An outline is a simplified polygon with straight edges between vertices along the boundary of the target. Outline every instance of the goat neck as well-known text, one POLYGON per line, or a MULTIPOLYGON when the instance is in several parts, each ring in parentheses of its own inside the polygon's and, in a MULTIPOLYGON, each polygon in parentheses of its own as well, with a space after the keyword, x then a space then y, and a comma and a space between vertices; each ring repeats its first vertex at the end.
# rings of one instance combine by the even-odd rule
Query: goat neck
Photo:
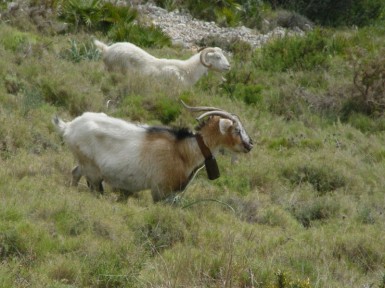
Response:
POLYGON ((220 117, 218 116, 212 116, 200 127, 198 128, 198 132, 202 137, 202 139, 204 143, 208 148, 214 156, 222 147, 221 143, 222 137, 223 137, 219 131, 219 123, 220 117))
POLYGON ((210 150, 205 144, 201 135, 202 134, 197 133, 196 135, 196 139, 199 147, 205 159, 205 166, 208 177, 210 180, 214 180, 220 177, 219 169, 215 158, 212 154, 210 150))
POLYGON ((190 80, 191 84, 195 84, 203 75, 207 74, 209 69, 205 66, 202 63, 200 59, 200 54, 197 54, 184 61, 183 65, 186 72, 190 80))

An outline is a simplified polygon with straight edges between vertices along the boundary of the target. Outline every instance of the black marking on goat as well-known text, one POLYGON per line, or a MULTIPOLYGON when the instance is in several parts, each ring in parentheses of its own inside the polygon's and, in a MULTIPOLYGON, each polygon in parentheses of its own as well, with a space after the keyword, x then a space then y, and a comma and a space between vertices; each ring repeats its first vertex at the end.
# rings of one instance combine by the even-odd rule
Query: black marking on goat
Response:
POLYGON ((189 129, 185 128, 174 128, 159 126, 152 126, 147 128, 147 132, 150 133, 166 133, 170 134, 176 138, 178 140, 182 140, 187 138, 194 137, 194 135, 189 129))

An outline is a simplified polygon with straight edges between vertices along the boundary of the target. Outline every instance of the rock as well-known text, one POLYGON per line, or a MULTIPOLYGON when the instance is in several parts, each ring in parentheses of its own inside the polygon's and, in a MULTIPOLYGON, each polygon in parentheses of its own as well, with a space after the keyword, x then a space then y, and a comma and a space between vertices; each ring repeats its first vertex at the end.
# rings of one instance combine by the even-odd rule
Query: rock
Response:
POLYGON ((204 38, 215 36, 224 41, 231 39, 238 39, 248 43, 253 47, 257 48, 264 44, 270 39, 276 37, 280 38, 289 35, 304 35, 305 32, 296 27, 295 31, 280 27, 277 27, 271 31, 265 34, 261 34, 257 31, 244 26, 226 28, 217 26, 215 22, 208 22, 195 19, 189 14, 187 12, 176 10, 170 12, 151 3, 147 3, 145 4, 137 5, 136 7, 140 13, 151 19, 152 23, 158 27, 171 38, 172 42, 180 46, 188 48, 192 48, 198 45, 204 38))

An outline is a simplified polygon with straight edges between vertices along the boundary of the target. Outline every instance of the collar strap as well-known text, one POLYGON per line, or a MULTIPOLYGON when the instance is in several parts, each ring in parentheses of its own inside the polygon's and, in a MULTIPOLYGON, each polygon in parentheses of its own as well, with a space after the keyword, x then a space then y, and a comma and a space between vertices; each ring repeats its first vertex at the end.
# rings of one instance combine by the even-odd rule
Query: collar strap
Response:
POLYGON ((204 142, 202 137, 199 133, 195 135, 195 137, 197 141, 199 147, 205 159, 205 160, 213 158, 213 156, 210 150, 206 145, 204 142))
POLYGON ((195 137, 197 141, 199 147, 205 159, 205 166, 208 177, 210 180, 214 180, 220 177, 219 169, 215 158, 212 154, 210 150, 205 144, 201 135, 198 132, 195 137))

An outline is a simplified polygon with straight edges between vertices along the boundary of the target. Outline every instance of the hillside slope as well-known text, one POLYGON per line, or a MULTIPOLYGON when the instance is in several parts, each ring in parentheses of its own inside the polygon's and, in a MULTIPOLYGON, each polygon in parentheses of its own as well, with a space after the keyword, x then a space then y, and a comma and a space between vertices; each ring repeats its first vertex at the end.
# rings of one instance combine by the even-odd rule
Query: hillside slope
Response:
MULTIPOLYGON (((69 30, 63 34, 38 25, 30 17, 15 17, 0 24, 0 287, 281 287, 385 287, 385 247, 383 243, 385 227, 385 161, 383 104, 372 100, 381 99, 381 64, 385 63, 381 49, 385 43, 384 28, 373 27, 356 30, 334 30, 316 29, 305 37, 276 40, 257 50, 241 43, 232 46, 231 71, 225 75, 210 73, 191 89, 182 92, 166 83, 143 79, 135 75, 107 74, 92 42, 94 36, 106 41, 111 40, 107 34, 87 29, 69 30), (119 201, 119 193, 108 187, 104 197, 89 191, 84 179, 78 188, 70 187, 71 169, 77 163, 50 123, 52 116, 57 114, 67 121, 86 111, 104 112, 115 117, 152 124, 163 124, 193 128, 196 123, 194 117, 179 105, 180 98, 192 105, 217 106, 238 115, 255 143, 253 151, 232 163, 229 154, 217 155, 221 178, 212 182, 201 172, 176 203, 152 203, 150 191, 143 191, 125 201, 119 201), (369 87, 370 93, 360 94, 362 85, 369 87), (366 84, 364 75, 371 75, 372 84, 366 84), (105 104, 107 100, 114 100, 108 109, 105 104)), ((192 53, 177 47, 145 48, 158 57, 188 58, 192 53)), ((60 24, 54 16, 49 16, 53 24, 60 24)))

